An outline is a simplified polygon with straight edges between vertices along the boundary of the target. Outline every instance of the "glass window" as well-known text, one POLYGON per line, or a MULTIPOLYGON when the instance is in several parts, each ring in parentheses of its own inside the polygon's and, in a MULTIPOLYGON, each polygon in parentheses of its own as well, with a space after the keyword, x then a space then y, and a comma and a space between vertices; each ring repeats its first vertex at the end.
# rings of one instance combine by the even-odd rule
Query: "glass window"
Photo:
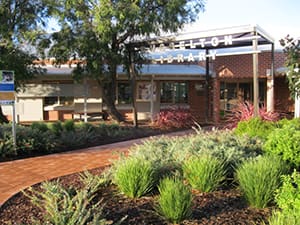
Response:
POLYGON ((164 103, 173 103, 171 104, 180 103, 188 103, 188 87, 187 82, 163 82, 161 85, 161 102, 164 103))
POLYGON ((73 105, 74 103, 74 97, 57 96, 52 96, 50 97, 45 97, 44 100, 44 106, 57 105, 73 105))
POLYGON ((53 105, 57 105, 59 101, 58 102, 58 97, 54 96, 55 97, 45 97, 44 100, 44 105, 46 106, 53 105))
POLYGON ((130 104, 132 102, 131 91, 131 87, 129 83, 127 82, 119 82, 117 86, 117 90, 118 102, 120 104, 130 104))

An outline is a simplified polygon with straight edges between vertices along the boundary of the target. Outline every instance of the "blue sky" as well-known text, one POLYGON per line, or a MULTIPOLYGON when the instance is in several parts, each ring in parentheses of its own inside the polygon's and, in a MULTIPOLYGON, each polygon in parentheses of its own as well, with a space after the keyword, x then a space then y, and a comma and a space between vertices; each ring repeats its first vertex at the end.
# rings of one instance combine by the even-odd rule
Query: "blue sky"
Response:
MULTIPOLYGON (((188 26, 187 31, 197 31, 235 26, 253 24, 257 24, 276 40, 275 45, 278 49, 279 45, 278 40, 289 34, 293 37, 300 37, 300 0, 205 0, 205 11, 200 13, 198 20, 192 27, 188 26)), ((49 27, 54 26, 56 29, 59 28, 50 22, 49 27)))
POLYGON ((289 34, 293 37, 300 37, 300 0, 206 0, 205 11, 199 14, 199 18, 197 22, 193 27, 188 29, 192 31, 227 27, 251 24, 257 24, 262 28, 276 40, 276 46, 279 47, 278 40, 289 34))

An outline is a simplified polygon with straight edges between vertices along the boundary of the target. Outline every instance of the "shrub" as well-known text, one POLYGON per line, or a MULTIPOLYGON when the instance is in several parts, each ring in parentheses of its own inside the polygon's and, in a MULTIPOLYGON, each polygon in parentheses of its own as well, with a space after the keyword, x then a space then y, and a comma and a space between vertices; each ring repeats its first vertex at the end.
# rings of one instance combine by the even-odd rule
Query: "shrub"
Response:
POLYGON ((207 154, 205 155, 201 155, 197 157, 192 157, 185 162, 183 166, 183 170, 184 176, 192 187, 203 192, 210 192, 216 190, 216 189, 226 177, 226 172, 224 168, 224 162, 217 158, 207 154))
POLYGON ((176 157, 176 152, 180 150, 176 147, 176 143, 172 148, 172 142, 176 142, 175 138, 160 137, 162 138, 155 138, 144 141, 144 143, 140 145, 136 145, 129 150, 129 157, 135 158, 142 161, 147 161, 151 163, 157 175, 157 179, 159 179, 181 170, 181 166, 176 157))
POLYGON ((300 218, 300 214, 291 213, 289 214, 285 214, 280 211, 275 211, 271 216, 268 221, 268 224, 271 225, 299 225, 300 218))
POLYGON ((263 149, 268 153, 269 153, 281 156, 284 160, 290 163, 294 166, 299 167, 300 165, 300 128, 299 124, 293 121, 285 123, 281 128, 279 128, 275 129, 268 137, 265 144, 264 143, 263 149))
POLYGON ((189 128, 193 125, 194 121, 194 119, 191 113, 188 109, 177 107, 169 107, 169 108, 161 110, 157 116, 154 122, 154 126, 155 126, 166 129, 175 128, 189 128))
POLYGON ((170 222, 178 224, 185 219, 189 218, 192 213, 191 205, 192 207, 192 194, 190 189, 188 186, 184 185, 182 180, 178 178, 171 178, 167 177, 161 181, 158 187, 159 193, 158 199, 158 203, 155 208, 159 215, 160 215, 170 222))
POLYGON ((69 132, 75 131, 75 125, 74 120, 71 119, 69 120, 64 121, 63 125, 62 125, 64 130, 68 132, 69 132))
POLYGON ((46 123, 42 122, 33 122, 30 127, 33 129, 36 129, 42 132, 46 132, 48 131, 48 127, 46 123))
POLYGON ((60 136, 61 132, 63 131, 63 127, 61 122, 59 121, 55 121, 57 122, 51 123, 49 124, 49 128, 56 136, 60 136))
MULTIPOLYGON (((29 192, 24 192, 24 194, 30 198, 33 204, 34 204, 43 210, 45 209, 44 224, 67 225, 91 224, 106 224, 104 219, 102 219, 102 207, 101 202, 96 203, 98 204, 90 205, 90 203, 94 197, 89 191, 85 189, 77 191, 71 188, 65 189, 57 182, 44 182, 41 186, 42 191, 36 191, 31 188, 30 187, 29 192)), ((35 224, 42 224, 41 222, 35 221, 35 224)))
MULTIPOLYGON (((226 123, 227 123, 226 127, 230 129, 235 128, 240 121, 246 121, 254 117, 254 105, 247 101, 246 102, 242 102, 232 109, 230 114, 227 119, 226 123)), ((274 112, 268 112, 265 107, 261 107, 259 110, 259 117, 264 121, 277 121, 280 119, 280 115, 278 113, 274 112)))
POLYGON ((5 136, 2 138, 0 138, 0 158, 3 158, 17 155, 17 153, 15 149, 14 150, 14 146, 13 141, 11 136, 5 136))
POLYGON ((236 178, 239 184, 239 186, 249 204, 254 207, 259 208, 263 208, 267 206, 273 199, 274 194, 276 190, 280 185, 280 176, 284 174, 285 170, 285 165, 282 160, 277 157, 273 157, 266 155, 245 162, 237 169, 236 174, 236 178))
POLYGON ((283 184, 277 191, 275 198, 275 200, 280 210, 275 211, 269 219, 269 225, 298 225, 300 220, 300 173, 295 170, 291 175, 287 175, 282 177, 283 184))
POLYGON ((121 160, 116 163, 115 164, 114 178, 113 179, 116 184, 122 193, 129 197, 134 198, 138 198, 150 192, 153 188, 155 181, 155 172, 153 168, 151 163, 147 161, 142 161, 136 158, 130 158, 121 160))
POLYGON ((230 131, 217 131, 206 132, 202 131, 195 135, 190 135, 188 138, 184 137, 179 137, 169 138, 165 137, 152 139, 144 142, 142 145, 138 145, 130 149, 129 156, 136 157, 151 161, 156 168, 166 171, 170 168, 170 164, 176 166, 178 171, 181 169, 175 164, 182 164, 185 160, 194 155, 208 154, 212 154, 213 156, 225 161, 225 166, 228 177, 233 177, 234 168, 246 159, 256 157, 262 153, 262 141, 255 137, 253 138, 245 136, 238 137, 230 131))
POLYGON ((246 135, 250 137, 258 137, 264 139, 262 140, 266 140, 268 135, 276 128, 276 126, 274 122, 267 121, 263 121, 263 120, 257 117, 256 118, 252 118, 248 120, 239 122, 236 129, 234 131, 235 134, 239 136, 246 135))
POLYGON ((282 177, 283 181, 282 185, 277 192, 275 199, 277 204, 284 214, 295 214, 299 215, 299 220, 300 218, 300 173, 295 170, 294 171, 291 175, 287 175, 282 177))

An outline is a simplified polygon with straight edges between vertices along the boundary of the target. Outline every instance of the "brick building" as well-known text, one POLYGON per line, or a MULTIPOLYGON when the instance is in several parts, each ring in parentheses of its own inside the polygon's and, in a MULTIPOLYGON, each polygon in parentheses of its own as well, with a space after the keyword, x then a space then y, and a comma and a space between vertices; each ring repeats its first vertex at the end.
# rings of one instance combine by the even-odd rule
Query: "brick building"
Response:
MULTIPOLYGON (((167 107, 174 106, 189 108, 199 123, 210 122, 219 123, 221 115, 225 114, 240 101, 250 101, 267 107, 272 110, 292 113, 294 104, 289 96, 289 92, 284 73, 284 55, 282 51, 274 51, 274 43, 272 38, 259 27, 247 26, 241 26, 228 29, 212 30, 190 35, 185 34, 176 36, 179 40, 173 38, 171 42, 165 38, 166 42, 155 42, 152 47, 154 63, 142 66, 137 82, 137 98, 138 120, 151 119, 161 110, 167 107), (166 45, 174 51, 165 51, 166 45), (258 45, 264 45, 263 50, 258 45)), ((17 94, 17 121, 25 121, 60 120, 81 118, 82 114, 95 115, 100 114, 107 109, 102 101, 102 92, 96 81, 91 80, 81 83, 75 83, 71 75, 73 66, 62 66, 58 68, 49 63, 46 67, 47 73, 27 83, 22 91, 17 94)), ((117 108, 130 119, 132 110, 130 92, 131 88, 127 76, 119 66, 118 71, 117 87, 115 91, 117 96, 116 103, 117 108)), ((3 107, 4 114, 11 114, 9 107, 3 107)))

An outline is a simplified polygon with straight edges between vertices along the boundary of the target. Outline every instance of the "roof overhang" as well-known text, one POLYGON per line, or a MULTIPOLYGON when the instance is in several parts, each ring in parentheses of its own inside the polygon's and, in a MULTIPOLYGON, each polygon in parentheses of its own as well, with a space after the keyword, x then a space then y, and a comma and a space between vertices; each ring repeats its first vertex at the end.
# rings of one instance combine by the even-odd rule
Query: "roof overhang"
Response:
POLYGON ((219 29, 214 29, 202 31, 193 32, 189 33, 182 33, 170 35, 163 36, 131 42, 130 45, 137 47, 144 48, 151 51, 158 48, 183 49, 203 49, 207 50, 224 48, 241 47, 252 46, 253 40, 257 40, 258 45, 274 44, 274 38, 272 37, 259 26, 257 25, 245 25, 241 26, 238 26, 219 29))

